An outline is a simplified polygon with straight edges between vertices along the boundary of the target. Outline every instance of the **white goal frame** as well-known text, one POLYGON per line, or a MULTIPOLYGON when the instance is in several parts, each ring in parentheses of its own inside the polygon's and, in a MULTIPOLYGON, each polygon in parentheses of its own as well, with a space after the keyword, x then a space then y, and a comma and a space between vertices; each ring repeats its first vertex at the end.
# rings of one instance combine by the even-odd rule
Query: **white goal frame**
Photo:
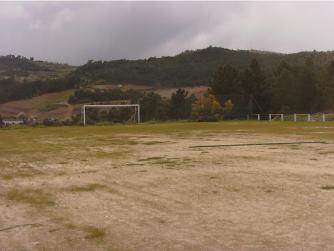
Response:
POLYGON ((140 105, 138 104, 129 104, 107 105, 94 105, 90 104, 92 105, 83 105, 82 108, 82 119, 84 127, 86 124, 86 108, 90 108, 95 107, 93 108, 108 107, 112 108, 119 107, 134 107, 135 109, 135 113, 137 116, 137 122, 139 125, 140 121, 140 105))

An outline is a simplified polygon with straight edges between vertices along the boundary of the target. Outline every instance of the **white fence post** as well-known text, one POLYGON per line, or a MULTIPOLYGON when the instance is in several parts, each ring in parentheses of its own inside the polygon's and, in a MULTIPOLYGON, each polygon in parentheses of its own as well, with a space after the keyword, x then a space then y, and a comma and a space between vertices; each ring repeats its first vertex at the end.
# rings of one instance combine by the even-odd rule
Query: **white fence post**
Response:
POLYGON ((83 124, 85 127, 86 123, 86 118, 85 105, 83 107, 83 124))
POLYGON ((312 121, 311 120, 311 114, 308 114, 308 122, 312 121))
POLYGON ((294 122, 298 121, 297 120, 297 114, 294 114, 294 122))
POLYGON ((139 105, 137 106, 138 112, 138 125, 141 121, 140 112, 140 106, 139 105))
POLYGON ((260 121, 260 114, 257 114, 258 118, 258 121, 260 121))
POLYGON ((284 121, 284 116, 285 115, 281 114, 281 121, 284 121))
POLYGON ((272 115, 270 113, 269 115, 269 121, 273 120, 272 119, 272 115))
POLYGON ((326 116, 324 112, 322 115, 322 121, 325 122, 326 120, 326 116))

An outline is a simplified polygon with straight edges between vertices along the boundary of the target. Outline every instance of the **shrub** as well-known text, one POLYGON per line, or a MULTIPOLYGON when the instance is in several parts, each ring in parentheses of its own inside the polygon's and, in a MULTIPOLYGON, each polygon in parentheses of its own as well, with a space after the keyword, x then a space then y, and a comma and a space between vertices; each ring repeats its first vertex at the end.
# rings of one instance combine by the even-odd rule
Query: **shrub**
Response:
POLYGON ((220 104, 214 96, 210 94, 205 94, 207 95, 202 96, 197 99, 193 105, 192 110, 192 118, 198 121, 217 121, 222 119, 223 117, 223 109, 220 104))

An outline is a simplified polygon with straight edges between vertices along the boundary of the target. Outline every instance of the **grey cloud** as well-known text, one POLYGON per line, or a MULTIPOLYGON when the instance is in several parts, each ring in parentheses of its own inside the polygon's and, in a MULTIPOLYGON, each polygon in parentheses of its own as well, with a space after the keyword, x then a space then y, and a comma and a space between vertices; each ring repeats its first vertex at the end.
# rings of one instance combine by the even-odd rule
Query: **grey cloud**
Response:
POLYGON ((203 48, 211 45, 237 49, 249 49, 270 50, 282 52, 293 52, 303 50, 333 50, 334 36, 331 31, 333 20, 334 3, 326 2, 321 3, 255 2, 0 2, 0 54, 19 54, 44 60, 77 64, 85 63, 88 59, 103 60, 126 58, 130 59, 154 56, 173 55, 187 49, 203 48))

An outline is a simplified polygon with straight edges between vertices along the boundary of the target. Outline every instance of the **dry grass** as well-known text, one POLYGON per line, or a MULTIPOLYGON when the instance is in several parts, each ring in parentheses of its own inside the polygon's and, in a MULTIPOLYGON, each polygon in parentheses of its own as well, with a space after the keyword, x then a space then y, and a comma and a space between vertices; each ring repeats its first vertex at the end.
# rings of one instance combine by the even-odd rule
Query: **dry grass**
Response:
POLYGON ((80 185, 74 185, 69 187, 65 189, 65 191, 72 192, 92 192, 98 190, 105 189, 106 187, 106 186, 101 184, 95 183, 90 183, 92 184, 80 185))
POLYGON ((327 186, 322 186, 321 189, 326 190, 334 190, 334 185, 325 185, 327 186))
POLYGON ((7 116, 16 116, 20 112, 25 112, 28 116, 41 118, 41 120, 45 118, 52 117, 63 119, 71 118, 72 112, 72 106, 65 105, 69 97, 69 96, 73 94, 74 90, 69 90, 55 93, 46 94, 28 99, 21 100, 8 102, 0 105, 0 114, 7 116))
POLYGON ((27 188, 25 189, 13 189, 9 191, 6 195, 7 199, 15 202, 24 203, 28 204, 32 206, 39 207, 53 206, 56 204, 53 195, 40 189, 35 189, 27 188))
POLYGON ((24 167, 16 168, 12 167, 4 168, 1 172, 1 177, 5 180, 11 180, 15 178, 32 178, 36 176, 42 175, 45 174, 41 171, 35 168, 28 166, 24 167))
POLYGON ((82 230, 87 233, 86 234, 85 239, 100 239, 105 237, 106 233, 106 231, 104 229, 95 227, 96 226, 85 226, 81 228, 83 229, 82 230))
POLYGON ((333 218, 333 208, 334 174, 332 169, 333 155, 325 154, 320 157, 319 152, 331 152, 334 136, 333 123, 271 123, 234 121, 217 123, 191 123, 187 122, 147 124, 128 126, 106 126, 0 129, 0 176, 8 175, 7 180, 0 183, 2 202, 0 206, 1 223, 4 227, 28 223, 43 222, 43 227, 30 228, 23 227, 18 231, 2 231, 0 237, 1 248, 12 250, 110 250, 154 250, 159 249, 182 250, 297 250, 301 246, 308 250, 329 249, 334 245, 334 230, 328 226, 328 220, 333 218), (317 136, 329 144, 303 145, 292 151, 289 146, 263 146, 195 149, 189 146, 213 144, 227 144, 296 141, 305 139, 318 141, 317 136), (315 130, 325 132, 321 134, 313 134, 315 130))

